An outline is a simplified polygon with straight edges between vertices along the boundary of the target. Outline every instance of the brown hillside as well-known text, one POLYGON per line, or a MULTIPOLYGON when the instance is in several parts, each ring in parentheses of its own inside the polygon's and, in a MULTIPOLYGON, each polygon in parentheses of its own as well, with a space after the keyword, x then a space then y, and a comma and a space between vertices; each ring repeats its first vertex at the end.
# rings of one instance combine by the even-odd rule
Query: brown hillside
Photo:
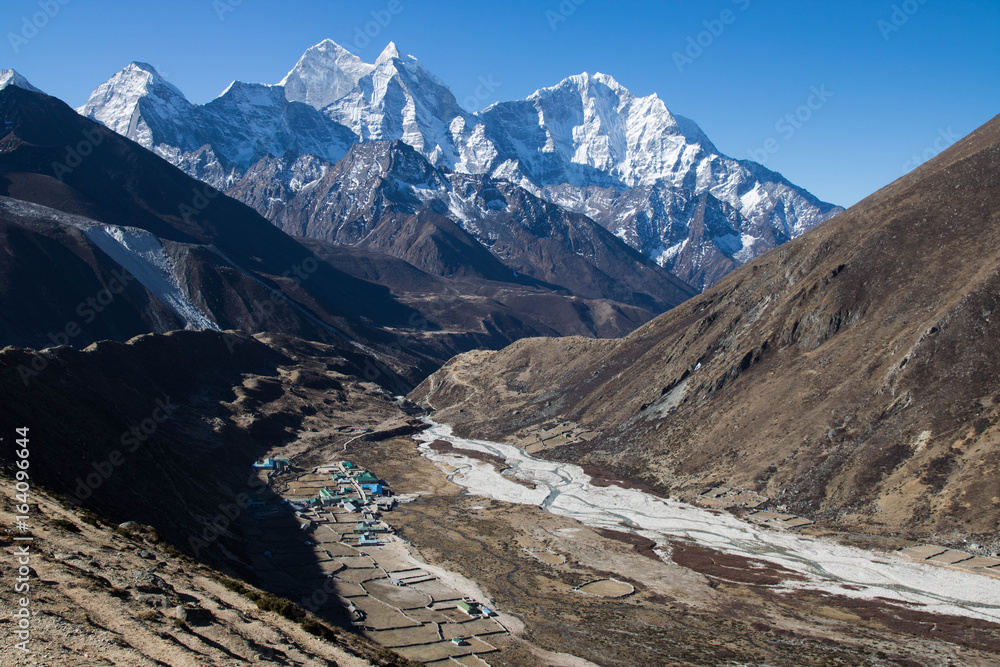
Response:
POLYGON ((599 465, 652 483, 685 497, 715 485, 756 490, 776 505, 845 526, 948 540, 995 540, 1000 508, 1000 272, 1000 116, 935 159, 813 231, 739 269, 709 290, 622 339, 610 341, 572 339, 521 341, 499 352, 475 352, 458 357, 419 386, 412 396, 437 408, 437 418, 481 437, 505 437, 552 418, 571 419, 602 432, 594 442, 561 447, 548 455, 599 465))

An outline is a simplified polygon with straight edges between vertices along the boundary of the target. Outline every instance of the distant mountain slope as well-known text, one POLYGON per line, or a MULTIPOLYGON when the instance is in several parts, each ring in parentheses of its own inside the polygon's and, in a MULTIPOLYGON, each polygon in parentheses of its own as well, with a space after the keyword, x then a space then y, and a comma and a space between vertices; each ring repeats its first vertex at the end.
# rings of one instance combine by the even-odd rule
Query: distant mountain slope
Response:
POLYGON ((842 525, 984 545, 997 551, 996 528, 1000 515, 1000 344, 1000 116, 919 169, 864 200, 837 219, 740 268, 701 295, 618 341, 591 341, 579 339, 521 341, 499 352, 476 352, 458 357, 423 383, 412 395, 438 409, 438 418, 459 424, 460 431, 498 438, 548 418, 571 419, 600 430, 603 436, 589 445, 558 448, 549 455, 609 467, 689 497, 715 485, 759 491, 773 504, 842 525))
POLYGON ((654 311, 605 299, 584 299, 542 286, 512 282, 485 280, 475 276, 445 278, 422 271, 404 260, 369 249, 361 249, 315 240, 304 239, 303 243, 335 268, 361 279, 386 286, 399 301, 421 312, 427 322, 436 326, 417 327, 410 337, 440 346, 441 363, 458 353, 473 349, 498 349, 520 338, 540 336, 553 337, 568 335, 608 338, 623 335, 653 318, 654 311))
POLYGON ((433 166, 405 142, 372 142, 353 146, 335 166, 311 157, 289 161, 278 158, 264 158, 247 171, 229 193, 252 206, 289 234, 384 252, 401 258, 430 273, 446 277, 465 276, 537 286, 553 286, 585 299, 609 299, 658 314, 691 297, 696 292, 586 217, 555 206, 506 181, 484 176, 452 173, 433 166))
POLYGON ((328 39, 308 49, 280 84, 269 85, 235 82, 208 105, 194 105, 145 63, 132 63, 96 89, 80 112, 149 148, 190 174, 222 190, 230 190, 257 162, 270 158, 292 163, 312 155, 332 164, 343 157, 351 144, 398 140, 414 148, 435 167, 507 181, 568 210, 591 217, 640 252, 701 289, 731 269, 833 216, 843 209, 823 202, 757 164, 723 156, 692 120, 673 115, 656 95, 639 99, 608 74, 576 75, 519 101, 498 103, 476 114, 463 110, 448 87, 411 56, 404 56, 391 42, 373 64, 367 63, 328 39), (702 225, 705 207, 696 203, 708 196, 707 208, 720 224, 702 225))

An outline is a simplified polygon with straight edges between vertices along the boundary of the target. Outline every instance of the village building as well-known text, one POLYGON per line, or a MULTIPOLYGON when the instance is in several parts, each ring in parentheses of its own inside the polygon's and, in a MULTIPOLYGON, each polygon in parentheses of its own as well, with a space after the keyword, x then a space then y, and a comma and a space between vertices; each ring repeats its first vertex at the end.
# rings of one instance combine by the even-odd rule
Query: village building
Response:
POLYGON ((372 533, 363 533, 358 540, 358 544, 362 546, 379 546, 379 541, 376 535, 372 533))
POLYGON ((385 533, 389 532, 387 527, 378 524, 365 521, 358 521, 354 533, 385 533))
POLYGON ((465 613, 471 617, 475 617, 479 616, 479 606, 474 602, 469 602, 464 600, 460 600, 457 604, 458 608, 465 612, 465 613))
POLYGON ((325 507, 336 506, 342 499, 338 496, 332 493, 326 488, 321 488, 319 494, 320 504, 325 507))

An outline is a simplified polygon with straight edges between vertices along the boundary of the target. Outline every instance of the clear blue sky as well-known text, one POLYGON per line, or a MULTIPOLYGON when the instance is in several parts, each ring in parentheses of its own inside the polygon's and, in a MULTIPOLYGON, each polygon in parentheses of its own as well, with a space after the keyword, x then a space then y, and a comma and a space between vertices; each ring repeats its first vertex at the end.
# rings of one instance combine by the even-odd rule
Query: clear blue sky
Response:
POLYGON ((480 103, 474 96, 481 77, 500 84, 482 104, 524 96, 582 71, 609 73, 638 95, 658 94, 673 112, 695 119, 723 153, 744 159, 770 148, 765 164, 827 201, 848 206, 902 175, 919 160, 1000 113, 1000 2, 993 0, 731 0, 636 2, 625 0, 367 0, 171 0, 167 2, 96 0, 4 0, 0 8, 0 67, 14 67, 38 87, 78 107, 94 88, 134 59, 149 62, 196 103, 215 98, 233 79, 271 83, 279 81, 307 47, 329 37, 371 62, 391 39, 451 86, 460 102, 480 103), (366 28, 376 35, 367 46, 357 35, 366 28), (799 120, 778 124, 787 114, 799 112, 799 120), (811 92, 814 88, 831 94, 824 102, 811 92), (41 25, 35 34, 25 21, 41 25))

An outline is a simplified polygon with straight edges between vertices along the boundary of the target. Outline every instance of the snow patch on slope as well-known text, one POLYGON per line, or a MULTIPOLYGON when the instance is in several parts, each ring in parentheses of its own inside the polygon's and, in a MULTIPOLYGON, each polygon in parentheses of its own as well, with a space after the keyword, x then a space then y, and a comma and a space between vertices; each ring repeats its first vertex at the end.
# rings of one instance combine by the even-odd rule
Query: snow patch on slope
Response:
POLYGON ((219 327, 195 306, 189 299, 176 276, 173 265, 156 236, 147 231, 130 227, 93 226, 83 229, 85 236, 139 281, 147 290, 179 316, 186 324, 186 329, 210 329, 218 331, 219 327))

